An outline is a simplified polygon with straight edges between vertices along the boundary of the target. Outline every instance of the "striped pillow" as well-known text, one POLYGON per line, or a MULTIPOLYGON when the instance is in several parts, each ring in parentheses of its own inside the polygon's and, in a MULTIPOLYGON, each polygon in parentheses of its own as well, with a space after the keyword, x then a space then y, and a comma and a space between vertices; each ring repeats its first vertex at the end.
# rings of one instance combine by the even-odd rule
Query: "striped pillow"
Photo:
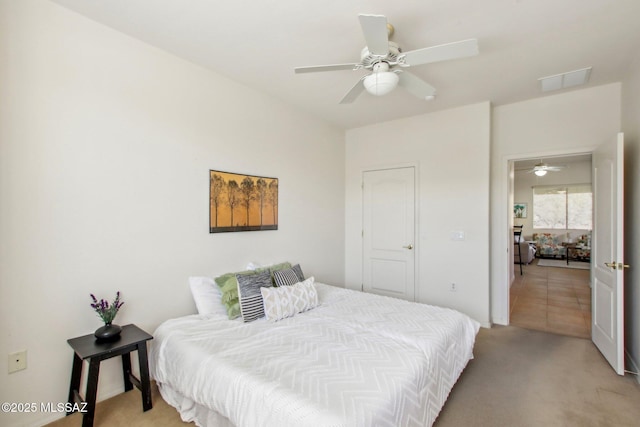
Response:
POLYGON ((271 274, 268 270, 257 274, 249 275, 237 275, 240 310, 244 322, 250 322, 264 316, 263 300, 261 292, 262 287, 272 287, 271 274))
POLYGON ((299 264, 297 264, 291 268, 278 271, 273 271, 274 279, 276 286, 290 286, 296 283, 304 281, 305 279, 299 264))

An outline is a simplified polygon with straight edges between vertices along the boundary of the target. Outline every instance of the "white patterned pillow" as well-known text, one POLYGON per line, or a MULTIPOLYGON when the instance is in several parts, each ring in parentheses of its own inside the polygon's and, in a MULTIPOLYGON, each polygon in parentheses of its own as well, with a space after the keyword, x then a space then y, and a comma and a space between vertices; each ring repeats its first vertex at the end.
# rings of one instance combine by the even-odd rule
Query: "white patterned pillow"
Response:
POLYGON ((314 285, 314 276, 290 286, 274 287, 268 288, 264 287, 260 289, 264 305, 264 312, 267 320, 274 321, 280 320, 308 310, 318 305, 318 296, 317 291, 314 285))
POLYGON ((271 274, 268 270, 263 272, 251 275, 237 275, 239 301, 241 314, 244 322, 249 322, 257 319, 265 315, 263 305, 261 290, 263 287, 272 287, 271 274))

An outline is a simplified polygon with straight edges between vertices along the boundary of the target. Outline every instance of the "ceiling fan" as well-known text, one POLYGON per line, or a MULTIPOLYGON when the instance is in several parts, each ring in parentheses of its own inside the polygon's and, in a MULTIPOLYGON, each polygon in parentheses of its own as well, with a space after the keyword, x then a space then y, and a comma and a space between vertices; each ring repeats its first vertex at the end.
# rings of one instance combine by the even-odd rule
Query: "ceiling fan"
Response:
POLYGON ((361 52, 360 62, 341 64, 299 67, 295 68, 295 73, 304 73, 324 71, 349 70, 357 70, 364 69, 372 72, 361 78, 341 100, 339 104, 346 104, 354 102, 364 89, 373 95, 382 96, 392 91, 398 85, 402 87, 419 98, 427 100, 434 100, 436 93, 436 89, 426 82, 401 68, 477 55, 479 53, 477 39, 465 40, 404 52, 398 44, 389 40, 394 31, 393 25, 388 24, 385 16, 377 15, 359 14, 359 20, 366 41, 366 45, 361 52))
POLYGON ((567 167, 564 165, 560 165, 552 166, 541 162, 536 164, 533 168, 526 169, 528 173, 534 173, 538 176, 544 176, 548 172, 556 172, 564 169, 567 167))

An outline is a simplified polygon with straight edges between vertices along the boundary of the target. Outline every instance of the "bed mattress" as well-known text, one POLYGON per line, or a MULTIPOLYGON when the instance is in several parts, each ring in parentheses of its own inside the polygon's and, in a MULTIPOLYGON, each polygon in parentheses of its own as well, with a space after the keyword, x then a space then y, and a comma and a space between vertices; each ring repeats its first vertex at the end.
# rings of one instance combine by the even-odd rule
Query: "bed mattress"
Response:
POLYGON ((151 373, 165 399, 179 410, 184 421, 195 421, 197 425, 234 425, 240 427, 272 426, 276 427, 327 426, 428 426, 432 425, 460 374, 471 358, 479 323, 465 315, 454 310, 369 294, 316 283, 320 305, 309 311, 275 322, 263 318, 247 324, 218 315, 193 315, 166 321, 155 330, 150 353, 151 373))

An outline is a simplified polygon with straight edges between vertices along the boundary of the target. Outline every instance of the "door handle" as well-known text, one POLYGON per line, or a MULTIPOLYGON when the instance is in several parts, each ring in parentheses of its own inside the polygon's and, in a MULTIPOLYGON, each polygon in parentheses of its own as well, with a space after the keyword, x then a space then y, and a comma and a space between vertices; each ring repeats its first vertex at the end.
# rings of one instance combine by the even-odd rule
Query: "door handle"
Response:
POLYGON ((619 269, 621 270, 625 268, 629 268, 631 266, 629 265, 621 263, 611 262, 609 263, 605 263, 606 266, 615 269, 619 269))
POLYGON ((404 246, 402 247, 410 250, 414 249, 413 248, 412 244, 408 244, 410 245, 404 246))

